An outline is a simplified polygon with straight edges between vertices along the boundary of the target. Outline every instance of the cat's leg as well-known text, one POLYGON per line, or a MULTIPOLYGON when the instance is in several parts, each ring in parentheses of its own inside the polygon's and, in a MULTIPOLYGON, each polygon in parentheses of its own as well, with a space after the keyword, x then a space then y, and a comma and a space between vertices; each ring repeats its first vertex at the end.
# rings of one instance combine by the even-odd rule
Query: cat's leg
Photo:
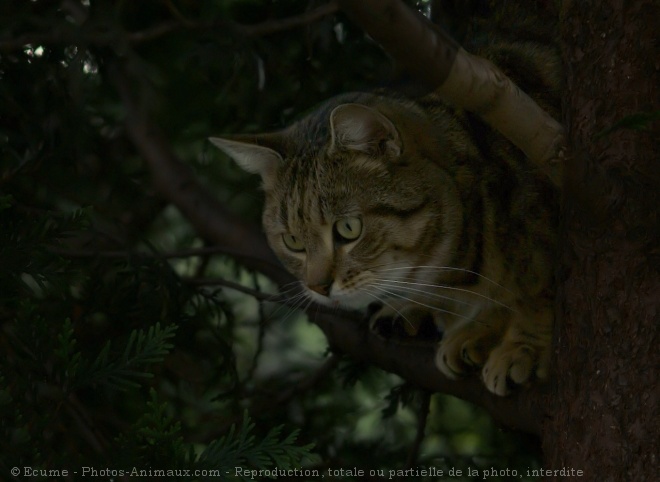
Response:
POLYGON ((498 395, 506 395, 512 385, 522 385, 534 378, 543 379, 548 375, 553 319, 553 312, 550 306, 544 306, 541 301, 540 308, 522 307, 514 312, 509 325, 500 344, 491 351, 487 361, 482 370, 482 377, 487 388, 492 392, 498 395))
POLYGON ((480 315, 478 319, 472 320, 443 320, 445 325, 443 337, 436 353, 435 363, 439 370, 449 378, 456 379, 481 367, 485 364, 491 351, 498 345, 504 334, 511 314, 501 309, 496 309, 480 315))
POLYGON ((422 306, 416 304, 412 304, 406 300, 390 300, 385 304, 375 303, 369 306, 367 313, 371 331, 384 339, 413 337, 436 338, 440 335, 432 312, 428 309, 422 306))
POLYGON ((368 314, 371 329, 384 338, 401 338, 419 336, 422 330, 428 330, 429 322, 433 320, 432 326, 442 327, 443 335, 436 354, 435 362, 440 371, 448 377, 455 379, 482 368, 482 378, 488 390, 498 395, 506 395, 512 385, 522 385, 534 378, 542 379, 547 377, 553 315, 551 308, 532 309, 521 307, 513 311, 503 308, 493 309, 479 315, 477 319, 467 321, 444 315, 404 301, 398 302, 390 300, 387 305, 373 307, 368 314))
POLYGON ((482 377, 488 390, 498 395, 506 395, 512 385, 523 385, 534 377, 541 379, 547 377, 553 315, 549 306, 541 309, 520 308, 512 312, 507 310, 496 310, 480 315, 478 319, 470 322, 458 322, 447 328, 436 354, 436 365, 448 378, 457 378, 482 366, 482 377))

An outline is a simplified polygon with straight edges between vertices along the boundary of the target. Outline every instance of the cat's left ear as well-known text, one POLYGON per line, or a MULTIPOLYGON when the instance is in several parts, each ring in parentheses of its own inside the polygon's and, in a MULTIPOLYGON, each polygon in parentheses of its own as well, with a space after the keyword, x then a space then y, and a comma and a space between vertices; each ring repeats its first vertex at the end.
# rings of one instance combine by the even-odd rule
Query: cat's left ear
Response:
POLYGON ((270 190, 275 184, 278 165, 283 162, 282 156, 272 148, 261 145, 264 141, 258 136, 236 136, 232 138, 220 138, 214 137, 208 138, 212 143, 233 159, 242 168, 248 172, 260 175, 262 179, 264 190, 270 190))
POLYGON ((331 149, 345 149, 359 151, 372 155, 384 154, 390 157, 399 157, 402 145, 399 134, 391 121, 385 116, 373 108, 359 104, 344 104, 335 108, 330 115, 331 139, 331 149))

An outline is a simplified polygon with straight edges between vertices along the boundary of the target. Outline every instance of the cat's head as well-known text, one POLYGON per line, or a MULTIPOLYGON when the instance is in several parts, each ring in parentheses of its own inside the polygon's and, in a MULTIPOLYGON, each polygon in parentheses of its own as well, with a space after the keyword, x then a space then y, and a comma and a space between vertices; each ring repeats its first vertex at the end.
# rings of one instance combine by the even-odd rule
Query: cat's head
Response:
POLYGON ((263 225, 271 247, 288 270, 303 282, 313 299, 326 305, 360 308, 389 296, 387 292, 399 292, 403 282, 412 279, 417 265, 429 264, 430 258, 449 255, 456 245, 453 234, 458 223, 455 192, 444 171, 429 159, 429 149, 442 149, 428 132, 419 132, 429 128, 419 114, 404 106, 371 100, 371 104, 331 102, 285 130, 274 134, 210 139, 213 143, 230 156, 245 170, 261 176, 266 197, 263 218, 263 225))

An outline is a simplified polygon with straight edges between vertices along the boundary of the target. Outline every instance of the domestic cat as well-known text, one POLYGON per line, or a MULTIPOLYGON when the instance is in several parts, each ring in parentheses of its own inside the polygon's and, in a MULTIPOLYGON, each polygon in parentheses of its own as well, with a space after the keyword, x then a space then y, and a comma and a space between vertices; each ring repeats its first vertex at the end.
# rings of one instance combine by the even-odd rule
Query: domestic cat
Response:
MULTIPOLYGON (((286 268, 302 282, 312 300, 325 305, 364 310, 375 301, 382 305, 371 318, 376 329, 380 320, 393 320, 414 335, 424 321, 430 319, 443 332, 436 356, 436 367, 451 379, 479 370, 487 389, 498 395, 506 395, 512 387, 547 377, 553 318, 554 282, 553 278, 557 220, 557 193, 547 179, 533 167, 516 147, 469 113, 445 105, 433 94, 414 100, 393 92, 378 91, 369 93, 349 93, 331 99, 291 126, 276 133, 211 138, 212 142, 247 171, 261 176, 265 193, 263 224, 269 243, 286 268)), ((483 54, 503 63, 505 71, 546 107, 558 84, 556 55, 535 46, 508 44, 490 47, 483 54), (515 71, 516 58, 526 67, 523 73, 515 71)))

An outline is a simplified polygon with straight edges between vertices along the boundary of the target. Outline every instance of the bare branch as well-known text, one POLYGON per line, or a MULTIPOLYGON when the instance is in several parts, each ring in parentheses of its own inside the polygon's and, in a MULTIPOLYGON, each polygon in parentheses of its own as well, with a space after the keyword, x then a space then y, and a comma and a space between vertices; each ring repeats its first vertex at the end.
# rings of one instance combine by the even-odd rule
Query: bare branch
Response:
POLYGON ((507 397, 500 397, 487 391, 476 373, 471 377, 459 380, 451 380, 443 376, 434 363, 436 344, 432 342, 385 340, 373 334, 359 314, 349 313, 338 314, 316 313, 311 312, 312 318, 325 334, 332 348, 349 356, 353 359, 371 364, 389 372, 397 374, 409 382, 427 391, 450 394, 480 406, 487 410, 496 421, 509 428, 533 434, 539 434, 542 420, 546 386, 536 386, 520 390, 507 397))
POLYGON ((559 187, 562 182, 562 169, 565 146, 565 135, 563 127, 514 84, 508 77, 489 61, 470 54, 460 47, 445 33, 420 14, 410 9, 399 0, 365 0, 358 2, 347 0, 338 0, 340 7, 345 11, 359 24, 406 70, 422 83, 454 105, 475 112, 517 146, 559 187))
MULTIPOLYGON (((534 434, 539 433, 543 410, 540 401, 545 395, 543 386, 520 390, 505 398, 497 396, 487 391, 475 372, 471 377, 460 380, 448 380, 435 366, 434 360, 436 348, 436 343, 412 339, 408 341, 396 340, 385 340, 372 333, 364 321, 362 314, 354 312, 343 312, 336 309, 314 304, 307 311, 313 321, 321 328, 333 350, 347 355, 353 359, 371 364, 391 373, 396 373, 409 382, 428 392, 437 392, 450 394, 485 408, 499 423, 510 428, 534 434)), ((261 300, 287 304, 287 298, 280 295, 269 295, 230 281, 218 279, 188 280, 197 285, 220 285, 243 292, 261 300)))
POLYGON ((201 30, 228 29, 246 37, 254 38, 266 36, 308 25, 338 11, 338 5, 336 1, 331 1, 305 13, 281 19, 274 19, 251 25, 223 21, 207 22, 196 22, 186 19, 179 13, 174 14, 176 19, 162 23, 141 31, 129 33, 127 37, 130 42, 137 43, 153 40, 175 31, 184 29, 193 30, 201 30))
POLYGON ((442 85, 448 77, 460 48, 446 33, 398 0, 368 0, 357 2, 350 0, 338 0, 339 6, 375 40, 379 43, 388 54, 406 71, 423 84, 428 90, 433 90, 442 85))
POLYGON ((127 112, 126 123, 129 136, 151 170, 156 189, 182 212, 201 236, 233 252, 247 266, 260 271, 279 282, 291 281, 291 276, 283 269, 258 228, 237 216, 220 203, 197 181, 191 169, 176 157, 156 126, 135 99, 128 77, 116 64, 112 69, 114 79, 127 112))
POLYGON ((120 250, 100 250, 78 249, 64 249, 57 247, 48 248, 51 253, 70 258, 96 258, 118 259, 128 257, 168 259, 196 257, 206 257, 216 255, 240 256, 240 253, 234 250, 219 246, 205 246, 207 247, 194 248, 163 252, 151 252, 120 250))
POLYGON ((333 0, 312 10, 306 12, 302 14, 283 19, 266 21, 259 24, 251 25, 243 25, 239 28, 246 36, 255 37, 265 36, 284 31, 307 25, 338 11, 338 3, 333 0))
POLYGON ((195 286, 219 286, 229 288, 251 296, 258 300, 280 303, 286 303, 287 299, 277 294, 270 294, 259 291, 231 281, 217 278, 210 279, 200 278, 185 278, 184 281, 189 284, 195 286))
MULTIPOLYGON (((314 9, 301 14, 282 19, 269 20, 251 25, 241 24, 226 21, 196 22, 188 20, 179 15, 175 15, 175 19, 162 22, 146 29, 125 34, 125 40, 135 44, 154 40, 179 30, 191 30, 206 31, 220 29, 229 30, 246 37, 254 38, 266 36, 308 25, 338 11, 338 5, 336 1, 331 1, 314 9)), ((102 45, 111 45, 119 40, 116 33, 96 32, 85 33, 68 27, 64 29, 55 29, 50 32, 39 32, 27 33, 15 38, 8 38, 0 39, 0 51, 7 52, 18 49, 22 49, 27 45, 70 44, 88 43, 102 45)), ((82 8, 77 10, 76 20, 81 25, 87 19, 86 11, 82 8)), ((75 2, 64 2, 71 7, 75 2)))
POLYGON ((558 186, 562 185, 564 153, 566 140, 563 126, 537 105, 535 101, 514 84, 503 72, 488 60, 472 55, 460 49, 447 80, 438 88, 438 92, 454 104, 477 113, 487 122, 523 151, 530 160, 535 164, 558 186))

